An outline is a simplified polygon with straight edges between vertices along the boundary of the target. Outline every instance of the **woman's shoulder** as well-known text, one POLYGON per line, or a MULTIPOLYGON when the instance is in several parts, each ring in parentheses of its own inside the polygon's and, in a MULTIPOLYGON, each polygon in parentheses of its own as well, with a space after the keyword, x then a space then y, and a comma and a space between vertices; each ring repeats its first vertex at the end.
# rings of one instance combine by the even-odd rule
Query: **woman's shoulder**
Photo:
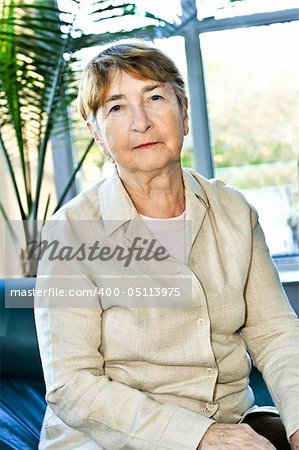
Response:
POLYGON ((191 183, 189 181, 189 185, 192 184, 194 181, 200 185, 208 197, 219 197, 226 196, 235 197, 239 198, 242 202, 248 203, 245 198, 243 194, 237 189, 231 185, 226 183, 218 178, 212 178, 208 179, 201 175, 193 169, 188 168, 184 168, 184 172, 187 176, 188 181, 192 179, 191 183))
POLYGON ((100 217, 100 213, 98 197, 98 192, 99 188, 106 179, 103 179, 90 187, 82 191, 77 195, 65 204, 57 211, 51 216, 50 220, 64 220, 68 219, 85 220, 89 220, 96 219, 100 217))
POLYGON ((256 221, 257 214, 254 208, 247 200, 243 193, 236 188, 217 178, 208 179, 198 173, 192 169, 184 169, 184 174, 187 175, 187 179, 192 180, 190 184, 197 183, 203 191, 208 207, 222 215, 226 215, 232 218, 232 217, 237 216, 238 218, 254 216, 256 221))
POLYGON ((80 228, 85 222, 86 226, 90 222, 95 221, 99 221, 101 217, 101 214, 99 205, 98 192, 101 185, 105 182, 106 178, 104 178, 90 187, 81 192, 65 204, 48 219, 43 227, 43 234, 50 234, 53 232, 57 235, 59 231, 62 235, 67 232, 68 232, 70 227, 74 227, 75 222, 80 222, 80 228))

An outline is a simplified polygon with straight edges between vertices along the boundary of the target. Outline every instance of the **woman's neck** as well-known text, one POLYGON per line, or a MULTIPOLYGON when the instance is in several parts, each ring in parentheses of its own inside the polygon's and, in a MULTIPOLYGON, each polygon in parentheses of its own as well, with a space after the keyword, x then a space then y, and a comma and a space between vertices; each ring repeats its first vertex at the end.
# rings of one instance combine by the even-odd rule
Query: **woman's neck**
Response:
POLYGON ((164 170, 160 170, 155 172, 129 173, 118 170, 121 179, 135 207, 140 214, 155 218, 166 218, 175 217, 181 215, 185 209, 185 203, 183 177, 181 166, 177 164, 177 167, 169 169, 169 167, 164 170))

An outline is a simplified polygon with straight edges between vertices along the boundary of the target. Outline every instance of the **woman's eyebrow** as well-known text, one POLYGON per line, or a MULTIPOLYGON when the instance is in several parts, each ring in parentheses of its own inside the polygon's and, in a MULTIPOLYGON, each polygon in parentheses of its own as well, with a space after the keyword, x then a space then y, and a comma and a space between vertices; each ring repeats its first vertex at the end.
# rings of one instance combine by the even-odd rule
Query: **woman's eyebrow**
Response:
POLYGON ((111 96, 105 101, 105 105, 110 102, 125 98, 125 95, 121 94, 116 94, 111 96))
POLYGON ((165 87, 163 83, 156 83, 156 84, 145 86, 146 87, 142 88, 142 92, 149 92, 157 88, 161 88, 165 89, 165 87))

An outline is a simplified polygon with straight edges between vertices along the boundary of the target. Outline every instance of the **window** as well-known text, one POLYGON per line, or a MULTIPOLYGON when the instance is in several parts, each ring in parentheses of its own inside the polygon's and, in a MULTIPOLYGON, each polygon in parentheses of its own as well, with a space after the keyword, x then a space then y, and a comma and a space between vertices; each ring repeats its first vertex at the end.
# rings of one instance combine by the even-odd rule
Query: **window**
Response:
POLYGON ((271 253, 275 255, 287 255, 297 253, 299 249, 298 224, 297 148, 298 144, 298 84, 299 66, 294 43, 298 37, 298 21, 290 23, 276 24, 265 27, 254 27, 206 33, 200 35, 205 72, 209 118, 211 130, 216 176, 241 190, 258 211, 271 253))
MULTIPOLYGON (((228 29, 221 31, 200 32, 200 39, 204 66, 209 120, 216 177, 239 188, 258 211, 270 250, 273 255, 293 255, 299 252, 298 222, 297 153, 296 155, 298 128, 296 121, 298 106, 297 78, 299 70, 295 46, 299 31, 298 21, 263 26, 228 29)), ((235 23, 233 27, 243 27, 240 16, 269 12, 266 22, 271 23, 272 13, 297 7, 294 0, 282 1, 240 0, 197 0, 198 18, 216 17, 207 22, 210 28, 217 27, 218 19, 227 18, 235 23)), ((136 1, 141 17, 144 9, 174 24, 173 33, 180 22, 181 0, 161 4, 147 1, 136 1)), ((105 164, 98 149, 94 147, 88 157, 81 173, 81 188, 85 187, 109 173, 110 164, 105 164)), ((188 78, 184 41, 184 36, 176 36, 165 39, 158 39, 160 33, 157 29, 156 44, 174 59, 187 82, 188 78)), ((191 132, 185 143, 183 153, 183 165, 196 166, 191 132)), ((89 137, 78 126, 75 130, 78 154, 84 153, 89 137)), ((183 32, 188 34, 188 26, 193 24, 199 32, 202 23, 186 20, 192 16, 192 2, 186 2, 182 18, 189 23, 183 32)), ((83 65, 100 49, 93 47, 81 53, 83 65)), ((275 22, 281 18, 278 13, 275 17, 275 22)))
POLYGON ((205 18, 214 17, 217 19, 255 14, 267 12, 271 12, 289 9, 298 7, 298 3, 297 0, 196 0, 196 2, 198 13, 198 19, 200 20, 205 18))

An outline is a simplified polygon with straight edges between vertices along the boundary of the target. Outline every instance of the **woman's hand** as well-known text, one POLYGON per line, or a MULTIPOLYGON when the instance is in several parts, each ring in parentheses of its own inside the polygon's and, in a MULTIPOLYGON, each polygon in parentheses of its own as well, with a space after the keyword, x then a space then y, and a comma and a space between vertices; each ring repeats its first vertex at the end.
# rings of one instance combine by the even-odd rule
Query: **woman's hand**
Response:
POLYGON ((299 428, 290 438, 290 442, 291 448, 293 450, 299 450, 299 428))
POLYGON ((197 450, 212 450, 216 449, 223 450, 275 450, 275 448, 266 438, 256 433, 248 424, 213 424, 207 430, 197 450))

